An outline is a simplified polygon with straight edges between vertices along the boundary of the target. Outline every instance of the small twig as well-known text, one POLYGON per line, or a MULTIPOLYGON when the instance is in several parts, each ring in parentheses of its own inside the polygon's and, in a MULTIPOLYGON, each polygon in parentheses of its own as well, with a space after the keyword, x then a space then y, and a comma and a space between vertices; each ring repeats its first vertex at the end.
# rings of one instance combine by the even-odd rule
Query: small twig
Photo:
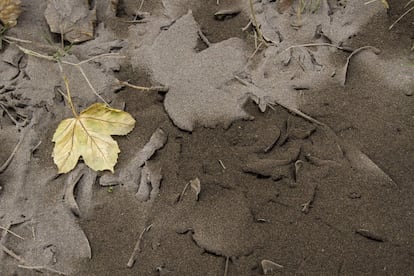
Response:
MULTIPOLYGON (((94 60, 101 58, 109 58, 107 57, 114 58, 126 58, 126 56, 122 56, 116 53, 106 53, 104 54, 103 54, 91 57, 91 58, 81 61, 77 63, 75 63, 72 65, 78 66, 83 65, 81 64, 87 63, 94 60)), ((69 62, 63 61, 61 62, 65 63, 70 64, 69 62)))
POLYGON ((11 43, 10 41, 14 41, 22 43, 33 43, 32 41, 20 39, 15 37, 4 35, 6 36, 3 36, 4 39, 9 40, 11 40, 6 42, 11 43))
POLYGON ((164 86, 158 86, 146 87, 138 86, 128 83, 130 82, 124 81, 116 80, 120 83, 119 84, 127 86, 131 88, 138 89, 136 90, 141 90, 149 92, 153 91, 164 92, 168 92, 169 88, 170 87, 164 86))
POLYGON ((10 113, 4 105, 0 103, 0 107, 4 110, 12 122, 17 126, 20 124, 17 121, 10 113))
POLYGON ((248 24, 242 28, 242 30, 243 32, 247 30, 252 24, 252 22, 253 21, 249 20, 248 24))
POLYGON ((352 49, 345 47, 343 47, 328 43, 311 43, 307 44, 293 45, 287 48, 280 52, 280 54, 281 54, 291 49, 301 47, 307 47, 324 46, 333 47, 338 49, 341 50, 349 52, 353 51, 352 49))
POLYGON ((13 150, 11 154, 8 158, 3 164, 0 168, 0 174, 1 174, 7 169, 14 157, 17 151, 21 145, 23 141, 25 134, 22 134, 18 142, 13 150))
POLYGON ((201 30, 198 30, 198 34, 201 40, 209 47, 211 46, 211 43, 201 30))
POLYGON ((224 170, 226 170, 226 168, 223 162, 221 162, 223 161, 219 159, 218 161, 221 166, 223 169, 224 170))
MULTIPOLYGON (((268 105, 279 105, 286 109, 292 113, 320 126, 324 126, 324 124, 308 115, 304 113, 296 108, 289 106, 280 102, 277 102, 273 103, 268 103, 268 105)), ((253 84, 246 81, 242 79, 237 76, 235 76, 235 79, 239 81, 242 84, 253 89, 259 89, 258 87, 253 84)))
POLYGON ((257 53, 260 49, 262 45, 264 45, 263 41, 262 43, 261 41, 260 43, 256 48, 249 58, 247 59, 250 60, 257 54, 257 53))
POLYGON ((227 276, 228 274, 229 261, 229 257, 227 255, 226 259, 225 266, 224 276, 227 276))
POLYGON ((412 3, 414 3, 414 0, 409 0, 411 1, 408 1, 406 5, 403 7, 406 8, 412 3))
POLYGON ((34 270, 40 272, 43 270, 44 270, 60 275, 69 275, 65 273, 45 266, 32 266, 18 265, 19 269, 20 268, 31 270, 34 270))
POLYGON ((2 250, 10 256, 17 260, 19 262, 23 264, 27 263, 25 261, 25 260, 11 250, 4 246, 5 245, 0 244, 2 250))
POLYGON ((140 246, 141 241, 143 238, 144 233, 149 231, 152 228, 153 224, 152 224, 148 226, 141 232, 141 233, 136 243, 132 254, 127 264, 127 267, 132 268, 135 262, 136 258, 136 254, 141 251, 140 246))
POLYGON ((371 49, 377 54, 381 51, 380 50, 372 46, 363 46, 365 47, 361 47, 355 50, 348 56, 347 61, 344 67, 343 71, 343 75, 342 84, 344 86, 346 84, 347 76, 348 69, 351 58, 358 53, 364 50, 371 49))
POLYGON ((9 233, 18 238, 22 240, 26 240, 24 238, 12 231, 4 227, 0 226, 0 230, 1 228, 2 230, 7 232, 8 233, 9 233))
POLYGON ((389 28, 390 31, 395 25, 396 24, 404 17, 413 10, 414 10, 414 6, 413 6, 400 16, 389 28))
POLYGON ((136 23, 140 24, 147 23, 150 21, 146 19, 139 19, 137 20, 126 20, 123 22, 128 23, 136 23))
POLYGON ((312 193, 308 201, 300 206, 302 207, 301 212, 308 214, 311 208, 316 196, 317 189, 317 185, 316 184, 313 188, 312 193))
POLYGON ((103 102, 108 106, 110 106, 109 103, 108 103, 104 100, 102 96, 101 97, 92 85, 85 73, 81 66, 79 65, 77 66, 76 66, 79 70, 83 76, 86 81, 88 85, 96 96, 103 102))
POLYGON ((191 183, 190 180, 185 186, 180 195, 181 196, 179 196, 177 201, 180 202, 183 198, 188 187, 191 183))

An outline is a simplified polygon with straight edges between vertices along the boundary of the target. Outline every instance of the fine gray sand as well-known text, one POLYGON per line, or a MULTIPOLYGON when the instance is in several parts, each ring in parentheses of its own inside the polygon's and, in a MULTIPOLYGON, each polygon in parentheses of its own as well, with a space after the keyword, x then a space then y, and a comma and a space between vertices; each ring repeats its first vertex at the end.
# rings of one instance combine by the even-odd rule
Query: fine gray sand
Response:
POLYGON ((379 0, 368 5, 359 0, 314 0, 298 17, 296 1, 253 1, 254 19, 248 0, 95 0, 90 1, 22 0, 22 11, 17 24, 5 34, 20 41, 4 42, 0 55, 0 275, 197 275, 414 275, 414 50, 414 12, 409 13, 389 31, 389 27, 405 10, 406 1, 388 0, 391 9, 387 11, 379 0), (81 64, 90 86, 77 68, 64 63, 62 70, 68 78, 74 105, 80 111, 103 99, 112 107, 126 110, 137 120, 134 130, 126 136, 114 137, 121 150, 114 172, 93 172, 80 160, 74 171, 59 175, 53 160, 53 134, 61 120, 73 116, 60 91, 65 91, 61 71, 56 63, 22 52, 16 45, 47 55, 53 55, 61 45, 61 29, 66 47, 74 43, 62 60, 75 63, 103 54, 119 54, 118 58, 104 57, 81 64), (126 86, 122 82, 144 87, 167 86, 169 91, 145 91, 126 86), (98 92, 99 98, 92 91, 90 85, 98 92))

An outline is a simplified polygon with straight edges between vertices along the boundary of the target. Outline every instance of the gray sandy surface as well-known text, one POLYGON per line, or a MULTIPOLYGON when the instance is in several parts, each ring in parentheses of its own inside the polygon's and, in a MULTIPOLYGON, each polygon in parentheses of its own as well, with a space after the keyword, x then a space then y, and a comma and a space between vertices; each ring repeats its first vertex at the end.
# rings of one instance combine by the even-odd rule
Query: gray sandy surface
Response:
POLYGON ((113 107, 128 111, 137 121, 135 129, 126 136, 115 137, 121 150, 114 172, 94 172, 81 161, 72 172, 59 176, 52 157, 53 147, 51 139, 59 122, 73 115, 60 92, 65 90, 62 75, 57 63, 21 53, 15 43, 3 42, 0 62, 0 275, 225 275, 314 275, 414 275, 414 174, 412 168, 414 160, 414 54, 412 50, 414 13, 409 14, 392 29, 387 29, 405 10, 405 1, 389 0, 390 10, 386 11, 380 1, 366 5, 360 0, 321 0, 318 8, 308 6, 298 18, 296 1, 285 7, 287 1, 253 1, 257 23, 267 44, 254 51, 260 43, 253 25, 243 30, 251 18, 249 0, 210 0, 206 1, 166 0, 142 1, 135 0, 89 1, 89 6, 64 4, 60 9, 56 1, 22 0, 22 11, 17 25, 6 32, 9 36, 30 41, 16 44, 46 55, 54 55, 61 46, 60 34, 56 34, 56 22, 68 22, 65 39, 76 42, 61 60, 75 63, 107 53, 118 54, 124 58, 103 57, 83 64, 82 68, 99 96, 95 95, 77 67, 65 64, 61 67, 68 79, 75 108, 80 111, 103 99, 113 107), (140 86, 168 86, 168 92, 144 91, 121 85, 116 79, 140 86), (217 21, 213 13, 231 10, 232 15, 217 21), (274 263, 270 272, 262 266, 263 259, 274 263), (199 194, 194 183, 195 178, 200 180, 199 194), (354 50, 367 46, 362 50, 349 58, 354 50))

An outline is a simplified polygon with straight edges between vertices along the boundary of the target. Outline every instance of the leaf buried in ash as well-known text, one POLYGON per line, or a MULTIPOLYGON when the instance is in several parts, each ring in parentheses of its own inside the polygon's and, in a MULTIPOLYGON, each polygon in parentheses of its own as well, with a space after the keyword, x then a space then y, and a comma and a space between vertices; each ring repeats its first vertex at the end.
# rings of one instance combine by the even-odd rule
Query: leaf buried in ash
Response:
POLYGON ((80 113, 78 117, 63 120, 59 125, 55 132, 52 140, 55 144, 53 155, 54 161, 57 166, 60 173, 66 173, 72 170, 77 164, 79 157, 82 157, 86 165, 96 171, 109 170, 114 173, 114 167, 117 161, 118 154, 120 150, 116 141, 112 139, 111 135, 126 135, 135 127, 135 121, 130 114, 121 110, 111 108, 101 103, 96 103, 80 113))

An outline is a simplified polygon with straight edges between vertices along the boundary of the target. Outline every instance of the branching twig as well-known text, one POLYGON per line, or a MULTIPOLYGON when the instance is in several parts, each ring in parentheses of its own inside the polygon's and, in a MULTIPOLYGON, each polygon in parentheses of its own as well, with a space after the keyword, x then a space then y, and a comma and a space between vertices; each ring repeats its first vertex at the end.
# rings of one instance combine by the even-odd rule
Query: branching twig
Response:
POLYGON ((303 213, 308 214, 311 208, 316 196, 317 190, 318 188, 316 184, 313 188, 311 195, 308 201, 300 206, 303 208, 301 210, 303 213))
POLYGON ((103 102, 107 105, 109 106, 109 105, 98 93, 92 85, 85 72, 81 66, 82 65, 91 61, 95 60, 99 58, 107 57, 118 58, 124 58, 124 56, 120 56, 119 54, 115 53, 109 53, 103 54, 89 58, 89 59, 75 63, 64 60, 57 58, 54 56, 45 55, 26 48, 16 44, 17 47, 25 54, 55 62, 59 63, 73 66, 77 68, 80 72, 90 88, 91 88, 92 92, 103 102))

